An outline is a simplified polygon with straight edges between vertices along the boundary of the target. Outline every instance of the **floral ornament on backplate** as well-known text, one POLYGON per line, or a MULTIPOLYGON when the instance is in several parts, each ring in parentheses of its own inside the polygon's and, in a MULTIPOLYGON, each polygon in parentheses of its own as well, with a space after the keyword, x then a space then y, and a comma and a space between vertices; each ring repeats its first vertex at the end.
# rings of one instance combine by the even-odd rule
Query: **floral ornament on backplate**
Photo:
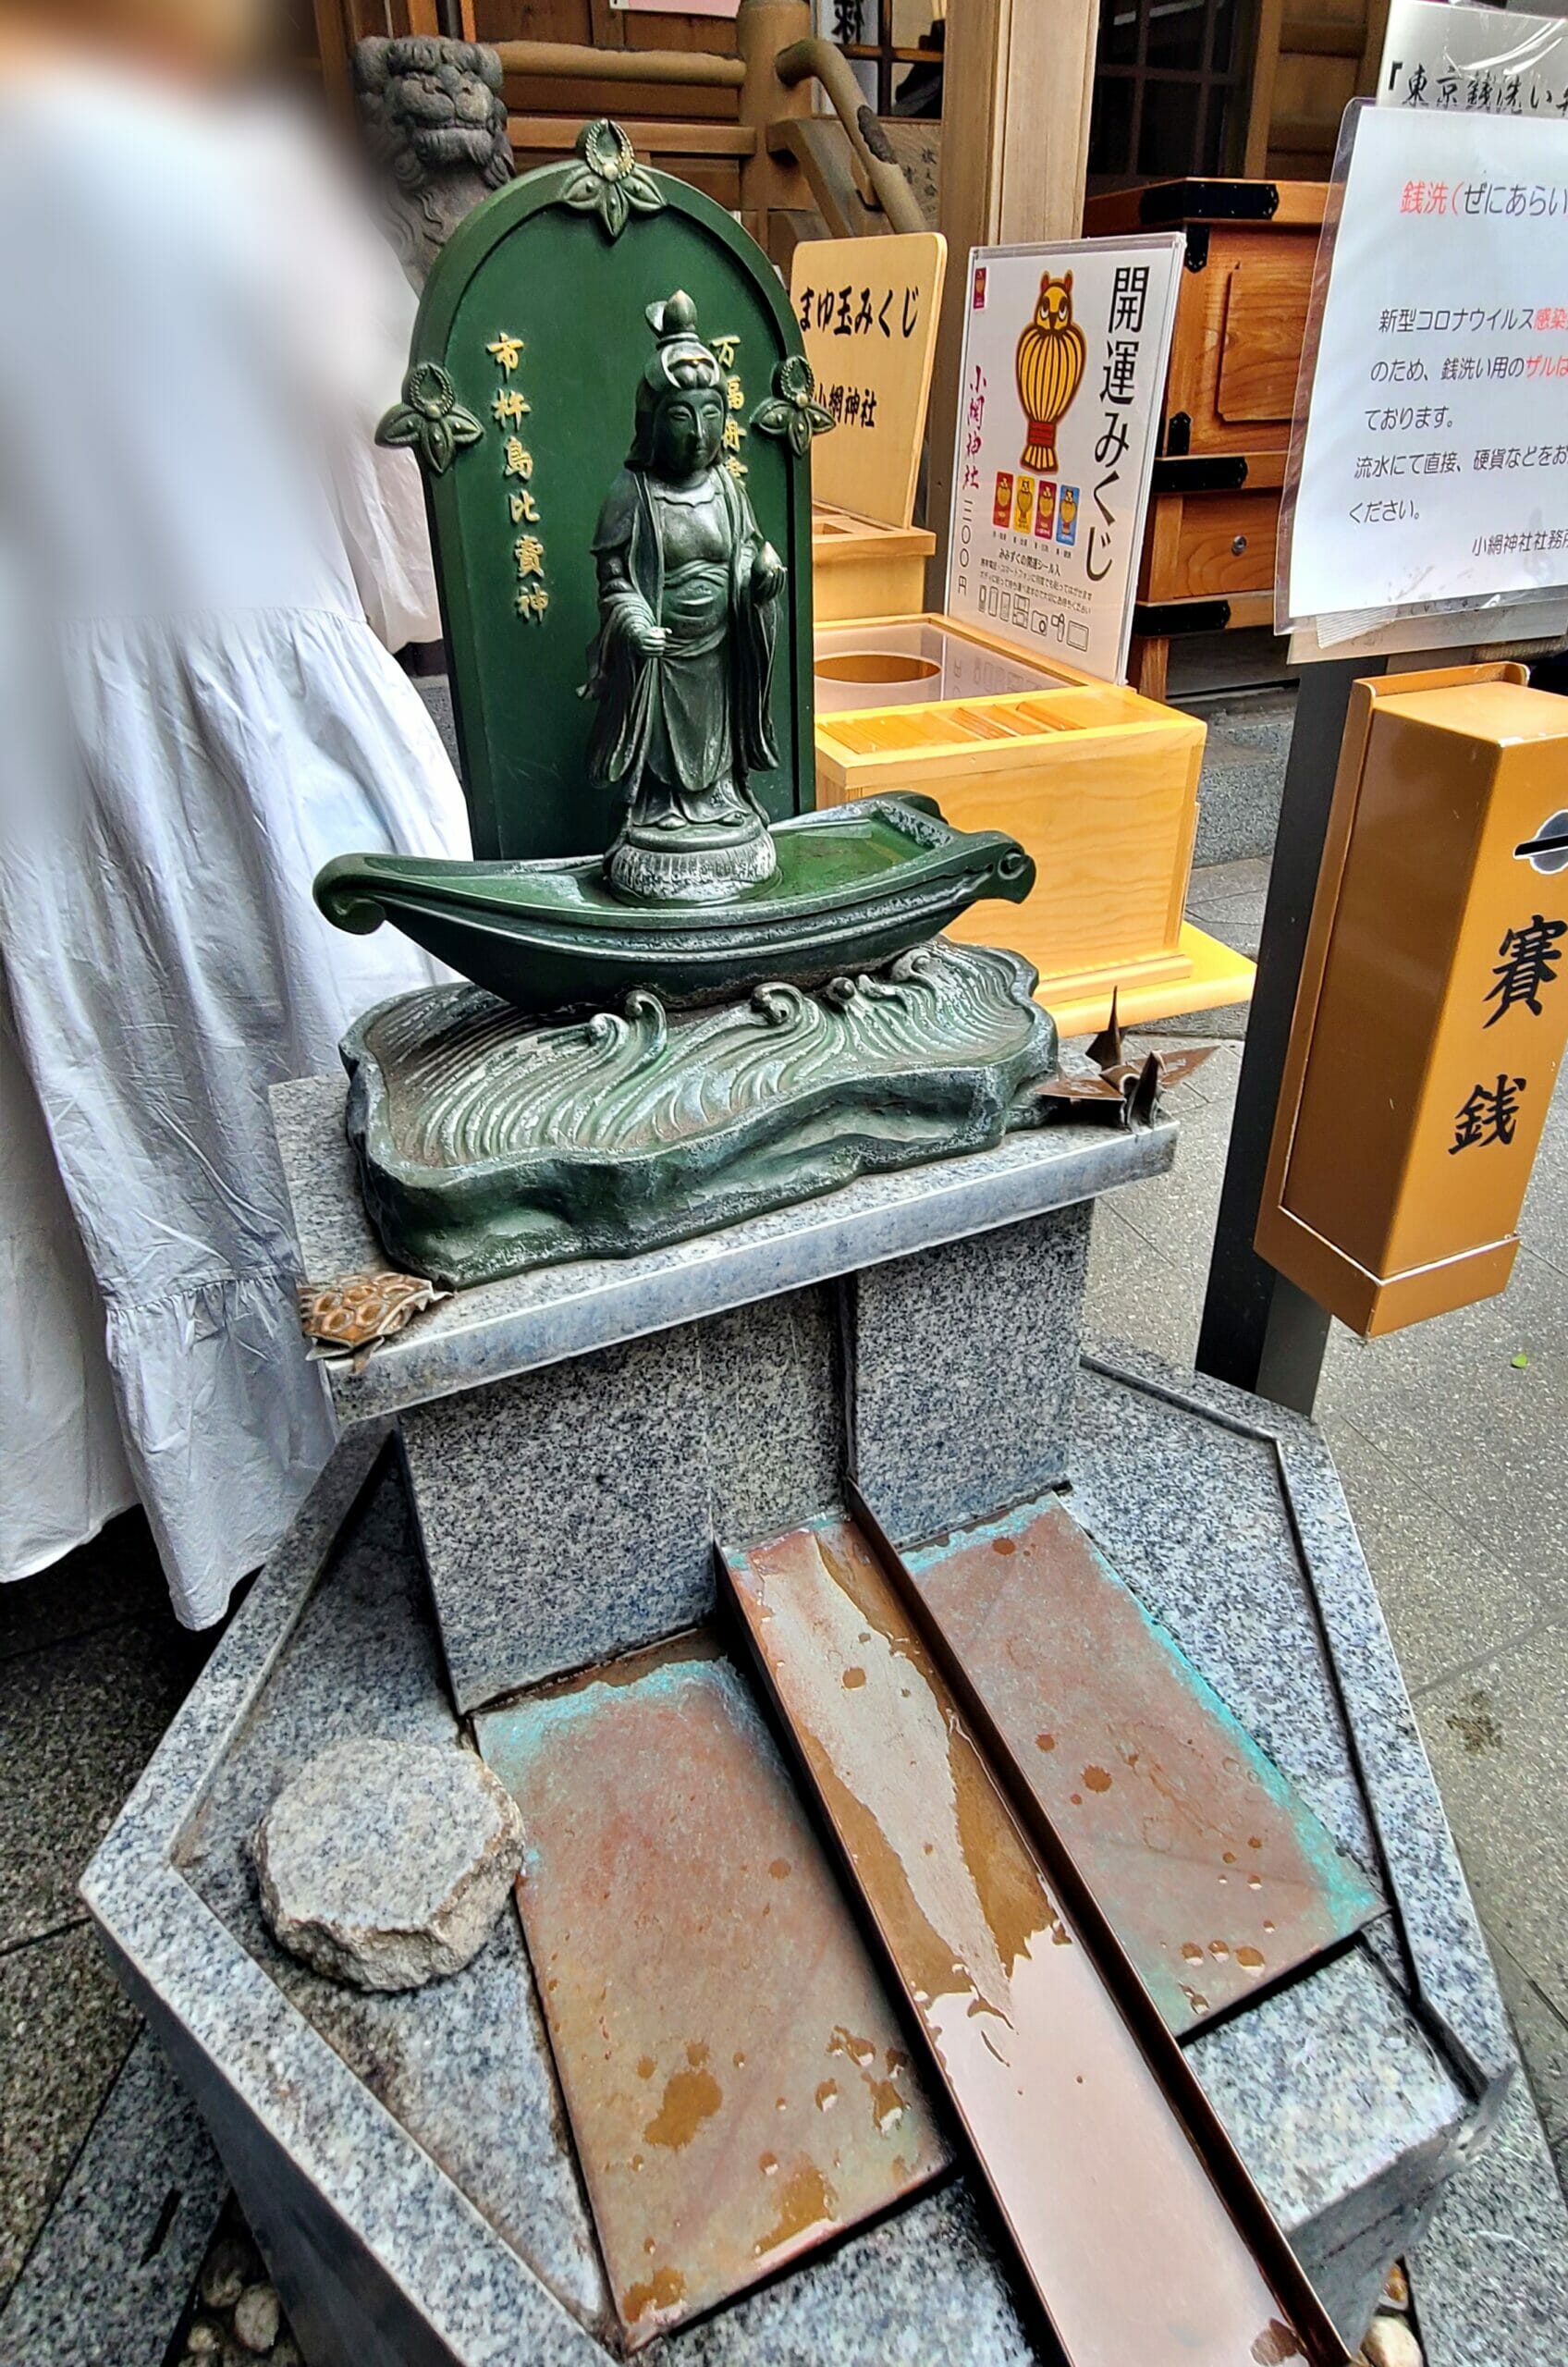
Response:
POLYGON ((830 431, 837 423, 828 411, 815 399, 815 381, 810 363, 802 354, 792 354, 780 361, 774 369, 772 379, 773 393, 757 406, 752 416, 751 427, 764 434, 787 439, 797 456, 806 458, 814 435, 830 431))
POLYGON ((386 447, 414 446, 423 466, 434 475, 443 475, 459 448, 480 442, 484 432, 479 421, 458 402, 452 381, 444 368, 431 361, 413 365, 404 380, 402 402, 387 413, 377 429, 376 444, 386 447))
POLYGON ((621 127, 606 117, 584 126, 574 146, 582 164, 561 190, 558 202, 581 212, 596 212, 609 239, 618 238, 632 209, 644 214, 663 210, 665 202, 650 174, 638 162, 631 140, 621 127))

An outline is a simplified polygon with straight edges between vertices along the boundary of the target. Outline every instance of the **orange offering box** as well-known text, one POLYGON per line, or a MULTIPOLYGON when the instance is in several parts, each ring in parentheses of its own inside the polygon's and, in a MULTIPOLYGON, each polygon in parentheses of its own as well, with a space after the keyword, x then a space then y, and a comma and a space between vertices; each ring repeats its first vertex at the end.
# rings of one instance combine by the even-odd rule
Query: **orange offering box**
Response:
POLYGON ((1038 882, 1025 904, 1004 916, 984 904, 961 916, 948 933, 972 942, 1006 941, 1040 971, 1037 996, 1067 1036, 1102 1027, 1115 990, 1121 1020, 1133 1023, 1247 1000, 1254 965, 1183 922, 1206 727, 1125 687, 1096 681, 1056 659, 1035 658, 942 615, 903 613, 837 626, 824 622, 819 600, 815 664, 817 799, 825 807, 887 791, 917 791, 934 797, 955 828, 1010 831, 1035 859, 1038 882))

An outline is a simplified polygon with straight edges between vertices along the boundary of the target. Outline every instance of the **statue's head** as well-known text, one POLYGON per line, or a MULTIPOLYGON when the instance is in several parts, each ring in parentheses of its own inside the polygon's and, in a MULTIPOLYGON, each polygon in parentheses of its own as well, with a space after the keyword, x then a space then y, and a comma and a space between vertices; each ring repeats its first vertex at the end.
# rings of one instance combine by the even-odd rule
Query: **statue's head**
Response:
POLYGON ((356 44, 354 76, 361 113, 374 153, 404 190, 455 173, 477 173, 489 188, 498 188, 511 177, 513 167, 500 62, 495 51, 484 44, 429 36, 366 39, 356 44))
POLYGON ((721 450, 727 406, 724 374, 715 355, 697 337, 694 303, 683 291, 648 307, 645 314, 658 342, 638 386, 635 433, 628 466, 678 482, 715 464, 721 450))

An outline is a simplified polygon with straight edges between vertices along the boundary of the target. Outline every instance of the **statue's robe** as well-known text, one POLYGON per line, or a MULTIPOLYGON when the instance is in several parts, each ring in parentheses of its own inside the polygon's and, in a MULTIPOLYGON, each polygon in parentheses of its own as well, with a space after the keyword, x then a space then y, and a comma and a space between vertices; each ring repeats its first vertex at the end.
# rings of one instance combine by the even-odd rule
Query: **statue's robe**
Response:
POLYGON ((721 465, 710 472, 728 525, 725 596, 708 604, 698 567, 680 567, 667 614, 667 556, 655 497, 643 473, 628 468, 617 477, 601 512, 593 546, 596 559, 619 558, 628 581, 601 592, 601 630, 590 652, 586 693, 599 703, 588 749, 588 770, 594 785, 618 795, 633 820, 695 823, 736 820, 748 809, 760 812, 746 785, 748 774, 778 766, 769 712, 777 624, 775 601, 758 602, 752 588, 752 565, 762 538, 743 486, 721 465), (634 640, 644 608, 671 636, 662 657, 643 655, 634 640))

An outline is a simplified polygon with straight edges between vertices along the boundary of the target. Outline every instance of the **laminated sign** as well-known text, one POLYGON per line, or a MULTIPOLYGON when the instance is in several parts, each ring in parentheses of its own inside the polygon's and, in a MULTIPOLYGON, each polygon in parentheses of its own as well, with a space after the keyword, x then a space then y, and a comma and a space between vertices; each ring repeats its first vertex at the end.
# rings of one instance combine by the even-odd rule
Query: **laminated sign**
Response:
POLYGON ((1334 231, 1305 417, 1300 404, 1281 526, 1276 619, 1294 626, 1342 612, 1426 612, 1447 603, 1504 604, 1568 585, 1568 118, 1369 104, 1356 113, 1341 211, 1334 231))
POLYGON ((1562 118, 1568 111, 1568 27, 1560 17, 1525 15, 1496 6, 1444 6, 1444 0, 1394 0, 1389 11, 1377 97, 1378 104, 1441 113, 1489 113, 1525 118, 1562 118))
POLYGON ((1058 656, 1108 681, 1124 677, 1135 582, 1173 323, 1182 236, 1164 235, 974 251, 971 256, 953 487, 946 610, 1041 655, 1058 656))

